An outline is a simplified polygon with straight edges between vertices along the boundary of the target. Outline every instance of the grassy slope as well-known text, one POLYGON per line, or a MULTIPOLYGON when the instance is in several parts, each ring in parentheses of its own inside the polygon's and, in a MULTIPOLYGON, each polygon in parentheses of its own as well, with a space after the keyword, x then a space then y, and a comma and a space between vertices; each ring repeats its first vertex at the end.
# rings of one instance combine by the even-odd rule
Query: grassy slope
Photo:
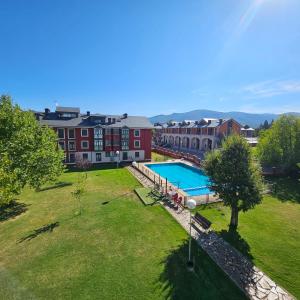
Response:
POLYGON ((217 204, 201 208, 201 213, 213 222, 213 228, 219 232, 231 243, 250 258, 273 279, 293 294, 300 299, 300 184, 296 180, 286 179, 278 179, 274 181, 277 186, 275 193, 264 197, 263 203, 251 210, 245 213, 240 213, 238 234, 234 236, 227 232, 230 215, 230 210, 221 204, 217 204))
POLYGON ((174 159, 172 157, 156 153, 157 152, 152 152, 151 157, 153 162, 161 162, 166 161, 170 159, 174 159))
POLYGON ((26 190, 18 201, 28 205, 25 212, 16 217, 5 220, 4 213, 0 213, 0 299, 123 299, 244 299, 243 295, 232 283, 201 250, 195 247, 193 251, 196 256, 197 266, 197 276, 186 271, 185 265, 187 252, 186 233, 167 213, 161 206, 144 207, 132 191, 139 183, 124 169, 90 170, 88 177, 88 194, 83 198, 84 210, 82 216, 74 217, 76 203, 70 196, 72 184, 76 180, 77 172, 65 173, 60 180, 66 185, 38 192, 26 190), (43 232, 30 239, 19 241, 31 235, 34 230, 55 222, 60 224, 51 231, 43 232))

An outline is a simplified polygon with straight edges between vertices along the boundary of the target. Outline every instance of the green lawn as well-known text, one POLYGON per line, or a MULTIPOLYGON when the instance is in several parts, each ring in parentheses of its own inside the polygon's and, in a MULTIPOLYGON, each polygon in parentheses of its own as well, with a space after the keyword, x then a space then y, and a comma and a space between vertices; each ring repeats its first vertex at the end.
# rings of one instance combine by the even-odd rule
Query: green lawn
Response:
POLYGON ((88 192, 83 200, 83 215, 75 217, 74 213, 77 209, 76 201, 69 196, 78 173, 70 172, 64 174, 57 185, 47 187, 38 192, 27 190, 23 193, 14 208, 2 210, 0 216, 0 298, 5 300, 14 299, 143 299, 246 299, 238 289, 210 259, 194 244, 193 249, 197 265, 196 274, 188 272, 185 267, 187 252, 187 236, 185 232, 160 205, 144 206, 133 191, 139 184, 126 169, 108 169, 88 171, 88 192))
POLYGON ((258 266, 274 280, 300 299, 300 185, 299 181, 287 178, 280 178, 271 180, 274 184, 273 189, 273 194, 265 196, 262 203, 246 213, 240 213, 239 222, 238 233, 234 235, 227 232, 230 216, 230 210, 221 204, 217 204, 201 207, 199 211, 213 223, 212 227, 228 241, 251 259, 258 266))
POLYGON ((169 156, 156 153, 157 152, 152 152, 151 155, 151 160, 154 162, 163 162, 173 158, 169 156))

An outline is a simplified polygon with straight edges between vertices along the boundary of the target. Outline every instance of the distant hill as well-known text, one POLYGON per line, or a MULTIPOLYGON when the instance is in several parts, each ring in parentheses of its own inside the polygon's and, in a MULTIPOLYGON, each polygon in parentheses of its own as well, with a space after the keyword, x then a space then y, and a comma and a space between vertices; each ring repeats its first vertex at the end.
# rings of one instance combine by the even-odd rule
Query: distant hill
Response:
MULTIPOLYGON (((201 109, 199 110, 194 110, 189 112, 181 113, 175 113, 167 115, 159 115, 149 118, 152 123, 161 122, 166 122, 170 120, 178 121, 189 120, 198 120, 202 118, 233 118, 243 125, 247 124, 248 125, 255 128, 257 127, 266 120, 270 122, 277 119, 281 114, 273 114, 269 113, 259 114, 255 113, 235 112, 221 112, 209 110, 201 109)), ((288 113, 289 114, 300 116, 300 113, 294 112, 288 113)))

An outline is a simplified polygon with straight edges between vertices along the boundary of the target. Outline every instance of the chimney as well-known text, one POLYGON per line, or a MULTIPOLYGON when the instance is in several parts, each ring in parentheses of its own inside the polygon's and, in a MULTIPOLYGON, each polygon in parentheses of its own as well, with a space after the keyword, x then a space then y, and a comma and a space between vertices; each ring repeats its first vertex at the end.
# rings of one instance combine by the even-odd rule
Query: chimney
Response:
POLYGON ((211 120, 208 120, 208 125, 211 124, 211 120))
POLYGON ((126 119, 128 116, 128 114, 126 113, 123 114, 123 119, 126 119))
POLYGON ((87 116, 90 116, 90 111, 88 111, 86 112, 87 116))
POLYGON ((223 119, 220 118, 219 121, 220 126, 223 122, 223 119))
POLYGON ((45 115, 46 115, 50 113, 50 109, 49 108, 45 108, 45 115))

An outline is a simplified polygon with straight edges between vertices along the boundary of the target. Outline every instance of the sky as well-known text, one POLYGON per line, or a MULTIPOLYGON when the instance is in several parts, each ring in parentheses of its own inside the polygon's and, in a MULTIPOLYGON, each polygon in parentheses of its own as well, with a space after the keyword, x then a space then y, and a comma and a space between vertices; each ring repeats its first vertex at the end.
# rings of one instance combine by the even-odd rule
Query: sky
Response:
POLYGON ((24 109, 42 110, 47 107, 54 111, 56 105, 80 107, 82 112, 119 114, 124 113, 149 116, 201 109, 232 111, 280 113, 294 111, 300 112, 300 0, 180 0, 153 0, 149 1, 113 0, 80 1, 74 0, 0 0, 0 94, 8 94, 24 109))

